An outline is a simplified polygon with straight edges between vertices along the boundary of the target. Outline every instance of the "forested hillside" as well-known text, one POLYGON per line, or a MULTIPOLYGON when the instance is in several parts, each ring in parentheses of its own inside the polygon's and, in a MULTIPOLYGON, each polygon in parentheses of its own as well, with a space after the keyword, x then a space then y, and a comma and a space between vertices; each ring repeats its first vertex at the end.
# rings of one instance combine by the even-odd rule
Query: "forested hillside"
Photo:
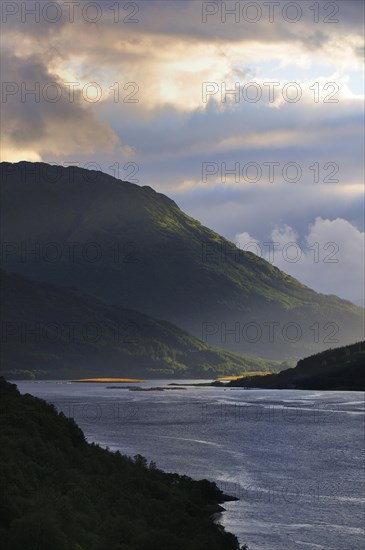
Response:
POLYGON ((211 515, 219 510, 225 498, 216 485, 206 480, 195 481, 185 476, 163 473, 139 455, 132 459, 86 442, 84 435, 72 419, 67 419, 62 413, 58 414, 53 406, 28 394, 22 397, 15 386, 0 378, 0 537, 2 550, 239 550, 237 539, 211 520, 211 515))
POLYGON ((291 388, 296 389, 331 390, 340 390, 365 391, 365 342, 364 341, 351 345, 333 349, 300 360, 295 368, 286 369, 279 373, 265 376, 258 376, 238 379, 230 383, 231 386, 258 387, 258 388, 279 389, 291 388))

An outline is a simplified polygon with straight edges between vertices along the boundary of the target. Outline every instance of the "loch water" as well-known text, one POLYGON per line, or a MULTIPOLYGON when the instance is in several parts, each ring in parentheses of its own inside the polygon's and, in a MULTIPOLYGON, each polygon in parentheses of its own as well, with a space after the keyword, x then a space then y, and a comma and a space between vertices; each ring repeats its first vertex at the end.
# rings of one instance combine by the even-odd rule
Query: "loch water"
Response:
MULTIPOLYGON (((364 545, 365 505, 365 469, 364 393, 360 392, 332 392, 285 390, 251 390, 215 387, 190 387, 161 391, 132 391, 119 385, 114 389, 108 389, 106 383, 71 383, 63 381, 16 381, 19 390, 47 400, 76 421, 83 430, 88 440, 131 456, 141 454, 164 470, 188 475, 196 479, 207 478, 216 482, 224 492, 239 497, 240 501, 224 503, 225 511, 218 520, 252 550, 359 550, 364 545)), ((138 384, 140 388, 170 387, 171 380, 154 380, 138 384)), ((198 382, 185 380, 180 383, 198 382)))

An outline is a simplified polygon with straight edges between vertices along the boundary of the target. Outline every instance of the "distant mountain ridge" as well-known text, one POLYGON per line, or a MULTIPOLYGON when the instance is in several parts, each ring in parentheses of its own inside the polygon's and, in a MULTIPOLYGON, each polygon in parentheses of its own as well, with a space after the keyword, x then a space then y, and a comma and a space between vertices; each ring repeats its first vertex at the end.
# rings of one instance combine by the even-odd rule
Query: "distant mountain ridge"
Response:
POLYGON ((171 322, 210 344, 244 354, 282 359, 298 357, 323 350, 331 346, 351 343, 363 337, 363 309, 337 297, 318 294, 252 253, 239 251, 233 244, 182 212, 172 200, 148 187, 140 187, 105 174, 74 167, 66 168, 39 163, 1 163, 1 194, 2 214, 1 227, 3 268, 39 280, 80 289, 109 303, 140 311, 148 315, 171 322))
POLYGON ((220 375, 260 370, 277 370, 281 365, 252 358, 245 358, 225 350, 213 348, 171 324, 119 306, 109 305, 94 297, 85 295, 78 290, 29 280, 17 275, 0 272, 0 302, 1 330, 0 373, 12 379, 37 378, 53 379, 85 377, 111 377, 184 378, 213 378, 220 375))

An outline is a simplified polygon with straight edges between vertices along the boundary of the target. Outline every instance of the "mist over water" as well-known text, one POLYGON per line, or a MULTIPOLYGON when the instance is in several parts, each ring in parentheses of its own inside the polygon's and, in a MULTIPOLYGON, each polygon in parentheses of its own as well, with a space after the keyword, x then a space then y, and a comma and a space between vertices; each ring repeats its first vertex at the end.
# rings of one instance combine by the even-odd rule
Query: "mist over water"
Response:
MULTIPOLYGON (((196 479, 205 478, 215 481, 223 491, 239 498, 238 502, 224 503, 226 511, 220 519, 228 531, 237 535, 241 543, 248 543, 250 550, 290 550, 305 549, 358 550, 363 545, 365 512, 364 431, 364 394, 360 392, 334 392, 279 390, 250 390, 207 387, 189 387, 180 390, 143 392, 106 388, 107 384, 73 384, 54 381, 17 381, 19 390, 46 399, 78 423, 89 440, 131 456, 141 454, 164 470, 186 474, 196 479)), ((168 386, 170 380, 146 381, 140 387, 168 386)))

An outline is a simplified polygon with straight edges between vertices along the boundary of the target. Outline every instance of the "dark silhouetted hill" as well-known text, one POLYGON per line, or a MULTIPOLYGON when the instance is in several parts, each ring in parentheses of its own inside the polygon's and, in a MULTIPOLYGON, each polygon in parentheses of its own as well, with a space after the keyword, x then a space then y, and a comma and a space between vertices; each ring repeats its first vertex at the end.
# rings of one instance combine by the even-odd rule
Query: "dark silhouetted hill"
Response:
POLYGON ((211 514, 222 510, 219 504, 227 499, 214 483, 207 480, 195 481, 186 476, 164 473, 139 455, 133 459, 86 442, 84 434, 72 419, 68 419, 51 405, 30 395, 20 395, 15 386, 0 378, 0 535, 2 550, 185 550, 239 550, 237 538, 212 521, 211 514))
POLYGON ((365 342, 363 341, 349 346, 332 349, 300 360, 295 368, 287 369, 279 373, 260 377, 259 376, 236 380, 229 383, 230 386, 237 386, 276 389, 298 389, 321 390, 340 390, 365 391, 365 342))

